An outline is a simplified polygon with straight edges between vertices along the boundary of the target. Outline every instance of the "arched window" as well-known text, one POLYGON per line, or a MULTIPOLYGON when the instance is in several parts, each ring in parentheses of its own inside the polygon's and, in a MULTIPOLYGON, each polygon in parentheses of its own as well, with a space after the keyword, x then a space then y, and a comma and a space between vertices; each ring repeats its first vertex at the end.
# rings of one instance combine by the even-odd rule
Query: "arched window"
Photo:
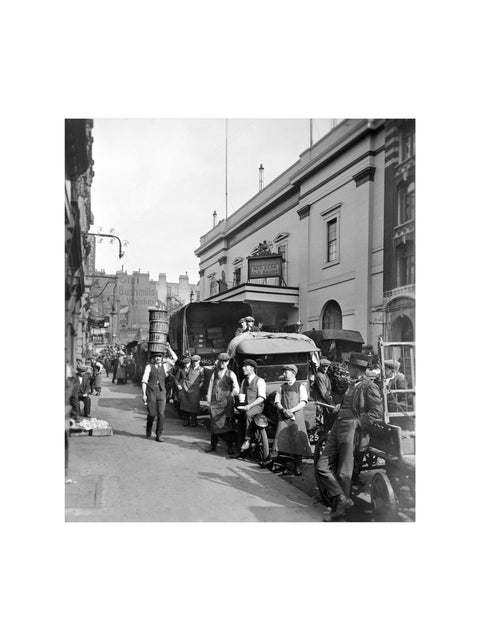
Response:
POLYGON ((339 305, 336 301, 332 300, 327 303, 323 312, 322 319, 322 329, 342 329, 342 313, 341 309, 339 305))

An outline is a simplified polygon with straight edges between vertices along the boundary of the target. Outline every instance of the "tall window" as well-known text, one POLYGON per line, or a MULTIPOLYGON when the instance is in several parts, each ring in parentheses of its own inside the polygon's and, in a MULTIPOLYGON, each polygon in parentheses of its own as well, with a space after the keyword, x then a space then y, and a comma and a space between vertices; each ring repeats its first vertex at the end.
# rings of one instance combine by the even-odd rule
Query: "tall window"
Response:
POLYGON ((400 225, 404 223, 415 219, 415 182, 411 182, 407 185, 403 184, 399 187, 398 192, 397 224, 400 225))
POLYGON ((413 128, 408 130, 404 130, 400 132, 400 162, 404 162, 415 154, 415 132, 413 128))
POLYGON ((241 284, 242 280, 242 271, 241 266, 234 268, 234 275, 233 273, 234 282, 234 286, 237 286, 241 284))
POLYGON ((397 247, 397 282, 399 287, 414 284, 415 282, 415 259, 414 244, 411 240, 397 247))
POLYGON ((337 259, 338 254, 337 245, 337 220, 336 218, 327 222, 327 262, 331 262, 337 259))
POLYGON ((327 303, 323 313, 322 320, 322 329, 342 329, 342 313, 341 309, 339 305, 336 301, 332 300, 327 303))
POLYGON ((287 243, 277 246, 277 250, 278 254, 282 255, 283 260, 282 265, 282 278, 285 283, 287 283, 287 243))

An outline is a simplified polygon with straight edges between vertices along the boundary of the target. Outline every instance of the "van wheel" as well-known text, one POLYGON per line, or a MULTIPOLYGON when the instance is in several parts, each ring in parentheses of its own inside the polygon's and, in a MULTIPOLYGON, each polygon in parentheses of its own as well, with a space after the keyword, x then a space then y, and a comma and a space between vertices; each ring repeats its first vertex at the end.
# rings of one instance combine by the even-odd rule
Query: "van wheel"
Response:
POLYGON ((265 462, 268 458, 269 454, 269 446, 267 434, 265 427, 256 433, 256 445, 255 452, 257 460, 261 463, 265 462))

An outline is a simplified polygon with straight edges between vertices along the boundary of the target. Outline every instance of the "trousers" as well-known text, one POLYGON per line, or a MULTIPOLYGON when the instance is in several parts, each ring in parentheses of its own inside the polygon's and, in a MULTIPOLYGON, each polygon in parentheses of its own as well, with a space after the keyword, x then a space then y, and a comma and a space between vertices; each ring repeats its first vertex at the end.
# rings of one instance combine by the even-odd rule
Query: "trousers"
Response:
POLYGON ((72 412, 73 418, 79 418, 80 414, 80 402, 84 402, 84 412, 85 416, 90 415, 91 405, 91 400, 89 396, 84 397, 80 397, 76 395, 72 395, 71 400, 70 398, 72 408, 72 412))
POLYGON ((359 424, 358 418, 338 418, 330 432, 324 449, 315 467, 315 475, 319 491, 329 504, 333 503, 332 499, 342 494, 349 497, 351 489, 351 481, 353 472, 354 462, 355 432, 359 424))
POLYGON ((157 386, 157 389, 153 390, 147 388, 147 421, 146 430, 147 436, 151 435, 153 424, 156 418, 156 436, 159 437, 163 434, 165 415, 166 401, 166 390, 160 390, 157 386))

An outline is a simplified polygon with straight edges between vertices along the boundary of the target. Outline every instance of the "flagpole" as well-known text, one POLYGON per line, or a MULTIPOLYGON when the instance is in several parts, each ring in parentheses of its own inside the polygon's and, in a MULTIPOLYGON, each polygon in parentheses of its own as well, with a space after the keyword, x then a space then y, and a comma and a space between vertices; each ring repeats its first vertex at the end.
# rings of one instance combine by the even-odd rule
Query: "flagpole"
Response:
POLYGON ((225 120, 225 218, 229 217, 228 216, 228 119, 225 120))

